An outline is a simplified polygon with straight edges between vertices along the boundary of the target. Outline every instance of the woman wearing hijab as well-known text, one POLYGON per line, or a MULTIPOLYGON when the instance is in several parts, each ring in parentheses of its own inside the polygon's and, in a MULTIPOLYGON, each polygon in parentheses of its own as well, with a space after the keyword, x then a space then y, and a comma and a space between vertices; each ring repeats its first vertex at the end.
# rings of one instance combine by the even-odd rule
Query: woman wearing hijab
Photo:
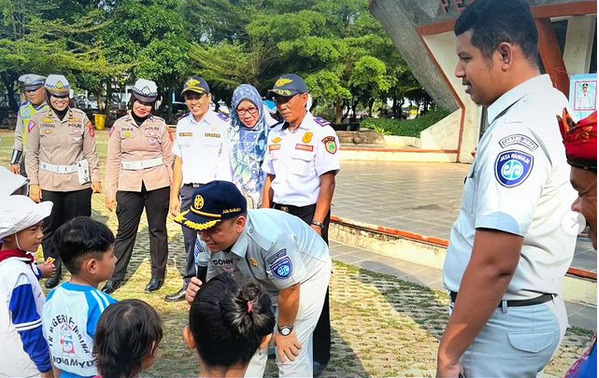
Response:
POLYGON ((262 99, 255 87, 247 84, 242 84, 236 88, 233 94, 231 119, 232 133, 232 155, 233 181, 246 198, 249 208, 257 208, 261 202, 261 195, 265 177, 261 167, 266 150, 267 142, 267 136, 270 126, 277 122, 265 111, 262 99))

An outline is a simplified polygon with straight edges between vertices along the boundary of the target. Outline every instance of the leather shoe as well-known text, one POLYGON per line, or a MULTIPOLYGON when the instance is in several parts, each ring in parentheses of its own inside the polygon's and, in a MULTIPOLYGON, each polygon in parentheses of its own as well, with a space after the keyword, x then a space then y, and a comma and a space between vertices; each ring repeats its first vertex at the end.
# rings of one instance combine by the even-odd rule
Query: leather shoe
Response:
POLYGON ((145 292, 148 293, 153 292, 159 290, 162 286, 164 282, 164 280, 162 279, 152 278, 145 288, 145 292))
POLYGON ((108 280, 102 289, 101 289, 104 293, 109 294, 113 293, 120 285, 121 284, 120 281, 116 281, 108 280))
POLYGON ((166 296, 165 299, 168 302, 174 302, 181 301, 185 299, 186 291, 186 287, 183 287, 178 291, 169 295, 166 296))
POLYGON ((327 366, 327 364, 323 364, 316 361, 314 361, 313 364, 313 377, 317 377, 321 375, 326 368, 327 366))
POLYGON ((60 277, 58 276, 55 276, 51 277, 46 280, 45 287, 48 289, 52 289, 56 287, 60 282, 60 277))

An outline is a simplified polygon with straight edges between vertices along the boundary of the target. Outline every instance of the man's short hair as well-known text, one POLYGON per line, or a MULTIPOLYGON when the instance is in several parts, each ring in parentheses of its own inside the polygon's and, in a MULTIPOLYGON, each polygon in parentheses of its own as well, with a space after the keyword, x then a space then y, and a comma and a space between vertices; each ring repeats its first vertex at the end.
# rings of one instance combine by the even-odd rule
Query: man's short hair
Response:
POLYGON ((482 52, 485 58, 490 59, 495 51, 501 43, 506 42, 517 44, 531 63, 538 67, 538 32, 529 5, 523 0, 478 0, 466 8, 457 20, 454 29, 455 35, 458 36, 470 30, 472 31, 471 43, 482 52))
POLYGON ((94 220, 89 217, 81 216, 72 219, 58 228, 53 236, 55 245, 62 260, 69 271, 73 276, 80 272, 83 262, 89 258, 101 259, 105 253, 109 250, 115 239, 114 235, 110 229, 104 224, 94 220))

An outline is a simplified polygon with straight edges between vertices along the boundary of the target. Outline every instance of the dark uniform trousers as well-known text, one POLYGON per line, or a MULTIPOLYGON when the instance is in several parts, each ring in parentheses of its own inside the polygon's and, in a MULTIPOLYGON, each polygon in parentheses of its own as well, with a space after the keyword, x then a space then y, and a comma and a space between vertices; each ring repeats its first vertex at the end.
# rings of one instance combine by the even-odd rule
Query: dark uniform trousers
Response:
POLYGON ((143 182, 141 192, 125 191, 118 191, 116 195, 117 205, 116 213, 118 220, 118 229, 115 241, 114 251, 117 261, 111 280, 121 282, 125 277, 128 265, 131 259, 141 217, 144 207, 147 215, 150 246, 151 270, 152 278, 161 279, 165 277, 168 254, 168 241, 166 223, 169 207, 169 198, 170 188, 168 187, 147 191, 143 182))
POLYGON ((44 259, 51 257, 55 259, 56 274, 59 278, 62 272, 61 261, 59 253, 53 239, 54 232, 62 225, 68 221, 78 216, 91 216, 91 204, 92 188, 66 192, 42 190, 42 201, 52 201, 53 205, 51 213, 44 221, 42 244, 44 259))
MULTIPOLYGON (((182 230, 184 239, 184 243, 186 254, 186 264, 185 271, 181 273, 184 275, 184 287, 188 286, 190 279, 196 275, 196 268, 194 254, 195 243, 197 238, 197 231, 191 229, 182 225, 182 230)), ((194 192, 202 186, 202 184, 184 184, 180 191, 181 201, 181 212, 189 210, 194 192)))
MULTIPOLYGON (((313 334, 313 360, 324 365, 328 364, 330 358, 331 336, 330 316, 329 295, 329 289, 327 286, 327 290, 321 313, 313 334)), ((294 215, 300 218, 309 225, 312 221, 316 208, 316 204, 301 207, 289 205, 283 205, 275 203, 273 207, 294 215)), ((321 236, 328 245, 328 234, 330 219, 330 209, 324 220, 321 236)))

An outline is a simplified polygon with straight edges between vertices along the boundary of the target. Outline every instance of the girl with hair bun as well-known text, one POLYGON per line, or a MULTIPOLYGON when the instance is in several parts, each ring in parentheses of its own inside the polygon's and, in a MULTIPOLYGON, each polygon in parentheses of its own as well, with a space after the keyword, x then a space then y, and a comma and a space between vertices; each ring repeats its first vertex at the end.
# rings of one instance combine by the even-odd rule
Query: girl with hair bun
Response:
POLYGON ((201 377, 243 377, 250 361, 256 351, 267 347, 275 326, 275 317, 271 307, 272 303, 270 297, 262 292, 260 286, 252 282, 240 283, 226 273, 213 278, 201 288, 191 305, 189 316, 189 325, 184 330, 184 338, 189 347, 197 350, 200 360, 201 377))

